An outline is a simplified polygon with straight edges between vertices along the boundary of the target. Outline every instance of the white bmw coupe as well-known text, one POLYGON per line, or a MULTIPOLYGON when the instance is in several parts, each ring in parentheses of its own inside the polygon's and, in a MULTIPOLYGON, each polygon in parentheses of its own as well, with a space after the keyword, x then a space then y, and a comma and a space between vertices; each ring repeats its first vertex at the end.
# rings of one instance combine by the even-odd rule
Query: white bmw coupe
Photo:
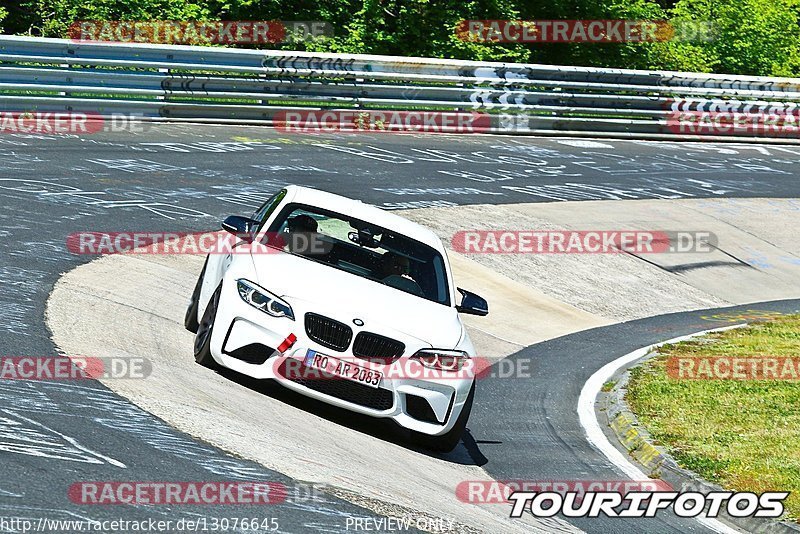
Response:
POLYGON ((231 253, 209 254, 197 282, 185 318, 186 328, 196 334, 194 352, 197 363, 213 368, 220 366, 257 379, 275 379, 286 387, 313 398, 362 414, 391 419, 411 432, 415 442, 432 450, 450 451, 458 444, 468 421, 475 390, 474 366, 475 350, 458 313, 487 315, 487 301, 471 292, 455 288, 443 243, 433 232, 406 219, 353 199, 298 186, 287 186, 271 198, 250 218, 230 216, 221 227, 235 236, 231 253))

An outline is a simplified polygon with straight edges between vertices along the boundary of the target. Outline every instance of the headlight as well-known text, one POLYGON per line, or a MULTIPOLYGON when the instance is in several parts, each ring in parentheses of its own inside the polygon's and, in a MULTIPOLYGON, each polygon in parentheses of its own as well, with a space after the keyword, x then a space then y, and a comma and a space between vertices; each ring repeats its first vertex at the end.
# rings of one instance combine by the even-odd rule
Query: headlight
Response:
POLYGON ((286 317, 294 321, 294 315, 291 306, 277 296, 273 294, 245 279, 237 280, 237 288, 241 298, 250 305, 274 317, 286 317))
POLYGON ((422 349, 411 357, 418 360, 426 367, 439 370, 456 372, 461 370, 465 362, 470 358, 465 351, 434 349, 422 349))

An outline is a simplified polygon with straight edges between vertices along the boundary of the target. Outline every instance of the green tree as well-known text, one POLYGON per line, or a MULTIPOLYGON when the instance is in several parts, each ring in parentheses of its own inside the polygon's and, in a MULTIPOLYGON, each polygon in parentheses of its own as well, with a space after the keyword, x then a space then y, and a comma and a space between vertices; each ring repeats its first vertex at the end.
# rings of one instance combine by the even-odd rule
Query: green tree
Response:
POLYGON ((714 26, 714 39, 704 47, 714 58, 715 71, 729 73, 759 75, 779 75, 794 76, 800 72, 800 31, 797 0, 679 0, 673 11, 676 16, 698 20, 711 20, 714 26))
POLYGON ((69 26, 79 20, 256 20, 325 21, 334 28, 334 38, 281 44, 281 48, 333 52, 436 57, 492 61, 506 61, 625 68, 677 70, 741 74, 794 76, 800 74, 800 0, 550 0, 545 3, 540 0, 21 0, 14 2, 0 0, 0 23, 7 32, 66 38, 69 26), (646 43, 537 43, 518 44, 475 42, 460 38, 456 31, 461 21, 472 19, 528 20, 567 19, 625 19, 670 21, 678 27, 687 28, 710 21, 715 29, 711 41, 672 40, 646 43))
POLYGON ((206 20, 211 13, 205 1, 201 0, 29 0, 23 3, 23 7, 27 6, 32 12, 38 14, 37 21, 32 24, 34 33, 49 37, 65 37, 70 25, 79 20, 206 20))
POLYGON ((458 38, 456 28, 464 19, 502 19, 517 18, 519 14, 514 7, 514 0, 326 0, 314 1, 300 0, 287 4, 264 0, 229 0, 221 11, 232 19, 321 20, 330 23, 334 27, 335 38, 291 46, 317 51, 323 51, 488 60, 500 59, 522 61, 528 59, 529 53, 522 45, 509 46, 465 41, 458 38))

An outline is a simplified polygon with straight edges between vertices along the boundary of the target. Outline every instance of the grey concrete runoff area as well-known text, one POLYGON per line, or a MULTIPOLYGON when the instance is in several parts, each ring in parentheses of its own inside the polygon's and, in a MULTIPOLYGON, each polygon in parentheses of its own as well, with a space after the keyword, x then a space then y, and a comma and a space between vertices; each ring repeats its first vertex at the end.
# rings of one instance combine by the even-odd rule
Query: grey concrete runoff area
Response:
POLYGON ((800 290, 800 249, 794 229, 800 219, 800 190, 795 171, 800 149, 775 146, 473 136, 366 134, 285 135, 270 129, 227 126, 161 125, 139 135, 69 137, 8 135, 0 140, 0 192, 3 202, 0 248, 0 355, 134 356, 148 358, 154 370, 148 379, 71 382, 4 381, 0 383, 3 475, 0 479, 0 517, 82 519, 267 515, 277 518, 282 532, 340 532, 359 519, 411 518, 413 529, 461 532, 707 532, 709 525, 665 515, 653 520, 509 519, 507 504, 464 504, 455 491, 462 481, 623 477, 583 436, 576 411, 577 394, 596 369, 638 347, 724 323, 725 314, 757 310, 796 311, 800 290), (473 254, 450 250, 457 285, 482 293, 490 303, 490 316, 465 318, 480 353, 495 359, 531 360, 534 376, 525 380, 486 380, 479 384, 474 412, 462 443, 452 454, 433 454, 407 445, 396 429, 230 373, 215 373, 194 364, 191 352, 192 335, 182 328, 183 311, 204 258, 190 255, 74 255, 65 246, 70 233, 88 231, 215 231, 226 214, 250 214, 272 191, 291 182, 358 198, 431 227, 447 243, 461 230, 641 230, 709 232, 717 239, 712 250, 646 254, 473 254), (209 480, 272 480, 293 488, 319 487, 324 498, 309 502, 296 496, 268 510, 225 506, 206 509, 156 506, 92 507, 71 502, 67 488, 84 480, 209 480), (30 446, 46 438, 47 448, 30 446))

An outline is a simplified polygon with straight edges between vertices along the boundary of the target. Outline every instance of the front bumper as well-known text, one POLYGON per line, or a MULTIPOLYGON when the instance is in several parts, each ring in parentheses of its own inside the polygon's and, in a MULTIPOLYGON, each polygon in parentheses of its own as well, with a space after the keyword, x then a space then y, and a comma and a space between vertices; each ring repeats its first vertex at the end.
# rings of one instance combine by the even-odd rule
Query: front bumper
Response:
POLYGON ((224 287, 211 341, 211 355, 222 366, 255 379, 275 379, 284 386, 312 398, 355 412, 375 417, 391 419, 405 428, 429 435, 441 435, 447 433, 454 425, 466 401, 474 379, 470 377, 449 377, 442 373, 432 378, 418 361, 408 361, 408 356, 418 349, 408 346, 406 353, 393 364, 378 367, 384 376, 377 389, 346 379, 321 379, 309 381, 284 372, 286 366, 297 370, 309 349, 324 354, 359 364, 360 360, 347 351, 337 352, 319 345, 309 338, 305 331, 303 318, 307 310, 295 309, 296 320, 272 317, 248 305, 240 299, 234 288, 224 287), (291 333, 298 339, 291 348, 280 354, 277 349, 291 333))

